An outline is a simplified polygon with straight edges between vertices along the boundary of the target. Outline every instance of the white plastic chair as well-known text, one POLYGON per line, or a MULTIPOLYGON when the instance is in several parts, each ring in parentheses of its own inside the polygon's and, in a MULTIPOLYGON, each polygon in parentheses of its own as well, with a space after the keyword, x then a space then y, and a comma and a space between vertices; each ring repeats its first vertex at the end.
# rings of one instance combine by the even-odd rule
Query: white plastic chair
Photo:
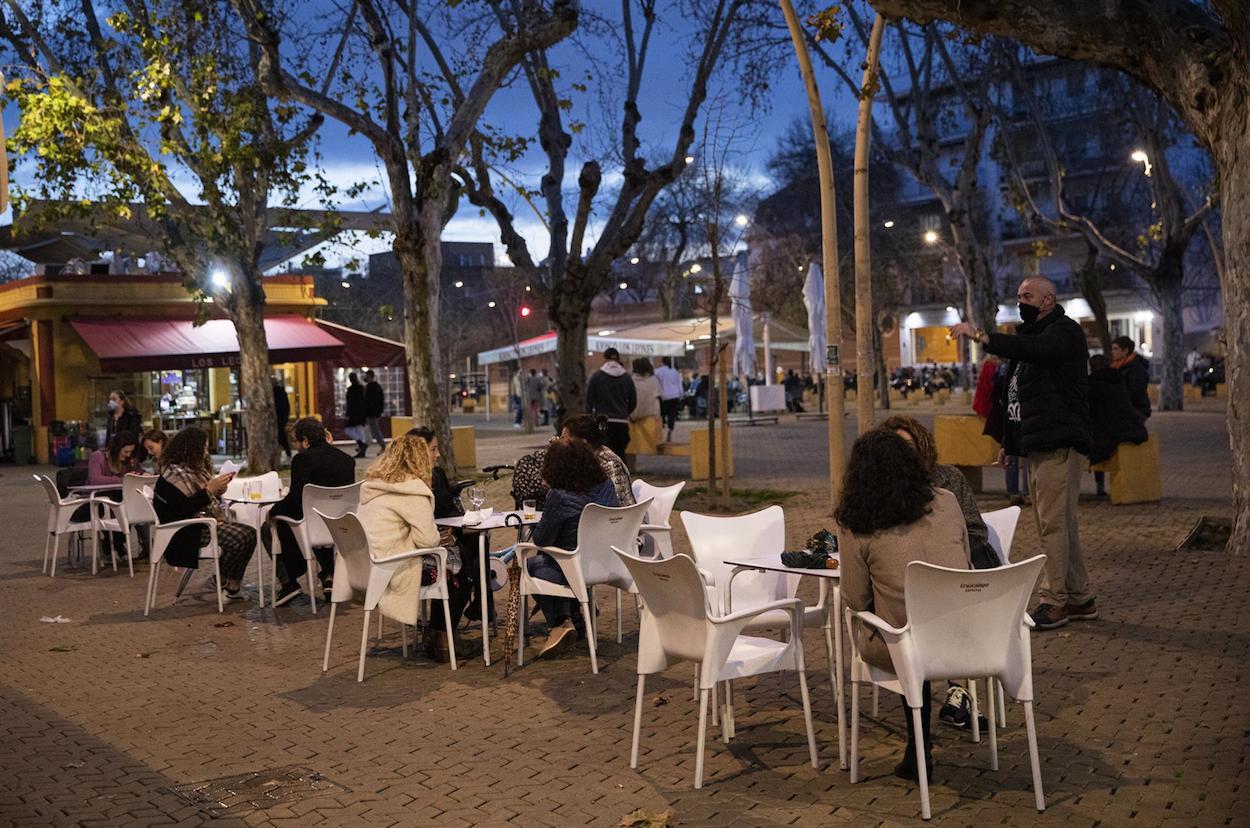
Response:
POLYGON ((67 535, 72 536, 90 532, 90 544, 92 551, 92 573, 96 574, 98 557, 97 540, 98 536, 94 520, 90 517, 85 521, 75 521, 72 516, 79 508, 91 505, 91 499, 77 497, 61 498, 54 481, 46 475, 34 474, 34 478, 43 488, 48 498, 49 506, 43 564, 43 572, 49 572, 49 558, 51 562, 50 576, 55 578, 57 558, 60 553, 60 538, 67 535))
POLYGON ((654 555, 661 558, 673 557, 670 519, 675 502, 686 484, 684 481, 670 487, 660 487, 652 485, 640 479, 632 481, 632 491, 636 502, 649 498, 652 502, 652 507, 648 510, 645 521, 640 530, 644 538, 644 545, 649 546, 654 555))
MULTIPOLYGON (((96 522, 96 530, 123 534, 128 545, 127 563, 130 577, 134 577, 133 561, 135 549, 131 544, 131 530, 144 525, 151 525, 158 522, 149 498, 158 476, 129 473, 123 476, 122 500, 118 502, 105 497, 95 496, 91 498, 94 504, 92 512, 96 522)), ((113 571, 117 571, 117 550, 115 545, 110 545, 113 571)))
MULTIPOLYGON (((1019 563, 991 570, 957 570, 914 561, 907 566, 904 587, 908 624, 896 629, 872 612, 850 612, 852 653, 851 782, 858 782, 859 684, 869 683, 904 696, 912 716, 923 819, 931 818, 920 711, 925 681, 981 676, 999 681, 1024 708, 1037 811, 1045 811, 1033 711, 1030 628, 1033 622, 1024 612, 1046 557, 1042 554, 1019 563), (873 628, 887 644, 894 669, 893 673, 863 662, 857 647, 857 634, 866 626, 873 628)), ((991 769, 998 770, 995 705, 988 705, 991 769)))
MULTIPOLYGON (((525 541, 514 546, 521 575, 520 586, 522 599, 532 595, 539 595, 575 599, 580 603, 587 634, 592 673, 597 674, 596 633, 591 605, 591 592, 596 585, 608 585, 620 591, 633 591, 633 581, 628 570, 613 552, 612 548, 635 549, 639 530, 652 501, 644 500, 631 506, 615 508, 591 503, 583 509, 578 526, 578 546, 572 551, 554 547, 541 547, 525 541), (544 552, 552 557, 564 575, 568 586, 530 576, 527 565, 529 560, 544 552)), ((517 664, 523 666, 526 612, 521 612, 518 617, 517 664)), ((617 642, 622 640, 621 619, 618 611, 617 622, 617 642)))
POLYGON ((981 517, 989 530, 989 542, 997 555, 1001 566, 1007 566, 1010 562, 1010 553, 1021 510, 1020 506, 1012 506, 1003 509, 981 513, 981 517))
MULTIPOLYGON (((693 561, 683 554, 664 560, 647 560, 615 550, 631 573, 642 599, 637 669, 638 675, 630 763, 631 769, 637 769, 646 675, 660 673, 682 660, 696 662, 699 674, 699 719, 694 788, 702 788, 709 692, 719 683, 767 673, 790 670, 798 673, 810 758, 814 769, 818 764, 802 644, 803 604, 797 599, 782 599, 729 614, 720 614, 710 607, 703 580, 693 561), (790 634, 785 642, 742 635, 751 622, 766 613, 783 613, 788 617, 790 634)), ((722 716, 722 731, 727 739, 732 715, 727 706, 722 716)))
POLYGON ((270 521, 271 545, 272 552, 270 577, 271 603, 276 602, 278 552, 280 548, 276 527, 279 522, 290 525, 307 565, 308 589, 312 613, 317 613, 317 602, 315 582, 318 565, 313 548, 333 546, 334 539, 330 530, 319 515, 338 518, 355 511, 359 506, 361 482, 345 486, 339 487, 328 487, 311 484, 305 485, 301 495, 303 519, 296 519, 284 516, 272 516, 270 521))
MULTIPOLYGON (((430 558, 435 562, 439 575, 433 584, 420 586, 417 603, 430 599, 442 599, 451 666, 452 671, 458 669, 448 601, 446 570, 447 551, 442 547, 418 549, 381 559, 374 557, 370 549, 368 538, 356 514, 350 512, 339 517, 314 511, 305 514, 316 515, 324 524, 336 550, 335 576, 331 597, 331 605, 323 661, 323 672, 328 670, 330 647, 338 603, 351 601, 356 594, 363 593, 365 608, 358 667, 358 683, 363 681, 368 640, 370 616, 375 609, 381 614, 379 602, 397 569, 405 562, 413 559, 430 558)), ((400 622, 404 658, 408 656, 407 621, 394 618, 400 622)))
MULTIPOLYGON (((779 556, 785 546, 785 526, 784 509, 775 505, 754 513, 731 517, 711 516, 682 511, 681 516, 696 563, 714 582, 720 601, 716 611, 722 613, 751 609, 769 602, 795 598, 801 576, 774 572, 744 571, 736 574, 726 560, 779 556)), ((828 585, 822 578, 816 605, 804 606, 804 626, 820 627, 824 632, 831 685, 837 690, 833 636, 828 610, 828 585)), ((757 614, 745 628, 751 632, 773 629, 787 629, 788 620, 783 612, 757 614)))
MULTIPOLYGON (((217 521, 210 517, 199 517, 165 523, 155 523, 152 534, 152 547, 150 556, 149 580, 145 599, 144 616, 148 616, 155 605, 160 571, 168 545, 176 533, 183 528, 204 526, 208 528, 210 542, 199 549, 199 560, 212 560, 213 565, 214 583, 219 613, 224 612, 223 589, 220 568, 220 552, 217 540, 217 521)), ((181 595, 187 583, 197 569, 188 567, 185 571, 175 594, 175 603, 181 595)))

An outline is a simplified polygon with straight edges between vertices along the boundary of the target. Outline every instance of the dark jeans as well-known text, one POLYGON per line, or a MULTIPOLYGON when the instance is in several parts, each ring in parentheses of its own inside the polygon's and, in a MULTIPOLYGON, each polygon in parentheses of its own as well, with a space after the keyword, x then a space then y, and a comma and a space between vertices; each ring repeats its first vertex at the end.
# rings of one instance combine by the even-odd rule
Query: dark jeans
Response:
POLYGON ((661 417, 664 427, 670 431, 674 429, 681 403, 680 398, 665 400, 661 400, 661 417))
POLYGON ((288 458, 292 454, 285 420, 278 423, 277 433, 278 441, 280 447, 288 458))
POLYGON ((380 417, 367 417, 367 423, 371 436, 381 448, 385 449, 385 441, 380 424, 380 417))
POLYGON ((630 440, 629 427, 628 422, 611 422, 606 423, 603 443, 623 460, 630 440))
MULTIPOLYGON (((459 545, 462 565, 459 573, 448 578, 448 607, 453 630, 459 626, 465 609, 476 594, 479 586, 478 571, 477 543, 459 545)), ((432 629, 446 632, 441 599, 431 600, 429 622, 432 629)))
MULTIPOLYGON (((293 583, 307 573, 307 564, 294 533, 289 524, 280 522, 275 524, 279 542, 279 575, 282 585, 293 583)), ((318 562, 323 577, 332 577, 334 568, 334 547, 314 547, 313 552, 318 562)), ((266 527, 262 529, 262 543, 268 553, 273 556, 270 534, 266 527)))
MULTIPOLYGON (((930 759, 932 748, 930 725, 931 701, 931 684, 927 680, 923 683, 922 694, 923 700, 920 710, 926 762, 927 764, 932 763, 930 759)), ((906 760, 915 761, 915 741, 914 726, 911 709, 907 704, 906 698, 902 697, 902 704, 907 726, 908 739, 906 760)))

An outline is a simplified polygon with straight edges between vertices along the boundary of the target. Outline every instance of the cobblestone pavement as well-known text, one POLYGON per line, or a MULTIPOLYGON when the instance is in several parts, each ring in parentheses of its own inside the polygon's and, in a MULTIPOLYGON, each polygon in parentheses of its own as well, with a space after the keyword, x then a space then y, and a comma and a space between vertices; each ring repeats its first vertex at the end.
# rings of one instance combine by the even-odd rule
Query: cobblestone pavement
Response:
MULTIPOLYGON (((391 627, 367 664, 366 682, 354 682, 359 610, 340 614, 328 673, 319 671, 327 612, 313 618, 306 605, 263 610, 234 603, 221 616, 197 575, 188 597, 171 607, 172 578, 165 578, 159 607, 148 620, 141 613, 147 566, 135 575, 62 570, 54 580, 40 574, 44 506, 25 469, 4 468, 0 478, 0 579, 5 621, 0 627, 0 823, 13 825, 152 824, 617 825, 638 807, 687 825, 898 824, 918 822, 918 793, 889 773, 904 745, 898 701, 883 696, 880 720, 866 719, 861 738, 863 781, 854 787, 837 767, 836 723, 823 648, 815 631, 805 635, 821 768, 807 764, 797 684, 792 674, 740 683, 737 738, 727 747, 710 733, 704 789, 693 791, 695 713, 688 665, 649 683, 640 771, 628 769, 637 614, 626 609, 624 645, 606 639, 615 622, 614 602, 601 595, 601 674, 593 677, 584 650, 554 662, 529 662, 510 677, 474 658, 456 671, 399 653, 399 631, 391 627), (289 765, 307 767, 346 789, 217 820, 175 796, 172 786, 289 765), (70 624, 40 623, 60 613, 70 624)), ((1247 679, 1250 556, 1172 551, 1199 515, 1229 513, 1229 458, 1223 416, 1201 411, 1156 415, 1167 471, 1162 504, 1120 507, 1083 500, 1080 521, 1103 618, 1035 636, 1034 661, 1042 768, 1049 809, 1040 817, 1033 808, 1022 713, 1011 707, 1000 744, 1001 770, 988 770, 988 747, 937 723, 933 819, 942 824, 1244 825, 1250 800, 1250 683, 1247 679)), ((826 523, 823 423, 783 424, 735 431, 736 485, 797 491, 785 504, 792 545, 826 523)), ((510 459, 545 436, 483 431, 478 462, 510 459)), ((681 473, 681 460, 647 457, 639 464, 647 477, 681 473)), ((1016 537, 1014 558, 1037 551, 1035 528, 1025 519, 1016 537)), ((989 474, 985 508, 1002 506, 1001 480, 989 474)), ((507 481, 489 484, 493 503, 505 504, 507 481)))

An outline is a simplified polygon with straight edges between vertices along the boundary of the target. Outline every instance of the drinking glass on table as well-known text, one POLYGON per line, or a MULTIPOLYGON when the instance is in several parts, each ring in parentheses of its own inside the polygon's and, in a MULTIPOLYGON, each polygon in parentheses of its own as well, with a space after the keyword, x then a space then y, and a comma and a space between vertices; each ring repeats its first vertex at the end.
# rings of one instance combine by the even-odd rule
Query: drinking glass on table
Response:
POLYGON ((485 501, 485 493, 483 488, 475 485, 470 487, 467 491, 468 500, 473 511, 480 511, 485 501))
POLYGON ((248 496, 250 500, 257 501, 261 499, 263 493, 261 485, 259 481, 254 481, 248 484, 248 496))
POLYGON ((522 516, 525 521, 531 521, 535 519, 536 515, 536 500, 532 499, 528 499, 522 501, 522 516))

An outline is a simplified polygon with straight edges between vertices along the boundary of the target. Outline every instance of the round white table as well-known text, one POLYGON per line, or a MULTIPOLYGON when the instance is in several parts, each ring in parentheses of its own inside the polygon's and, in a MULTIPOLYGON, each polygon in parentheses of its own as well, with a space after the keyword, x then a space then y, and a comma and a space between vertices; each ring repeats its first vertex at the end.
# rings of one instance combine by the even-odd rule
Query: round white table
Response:
POLYGON ((495 512, 480 522, 465 524, 463 516, 436 519, 435 523, 440 526, 461 529, 478 533, 478 553, 479 591, 484 663, 490 665, 488 591, 487 546, 489 530, 504 528, 509 525, 516 527, 518 534, 517 540, 521 542, 524 527, 537 524, 541 518, 541 512, 536 512, 528 518, 519 511, 495 512), (509 524, 507 519, 511 516, 516 519, 509 524))
POLYGON ((256 544, 253 555, 257 565, 257 586, 259 607, 264 608, 264 564, 263 545, 261 541, 261 528, 270 507, 283 499, 286 491, 281 491, 275 495, 262 495, 244 500, 233 500, 222 498, 223 505, 230 504, 230 508, 239 522, 252 527, 256 534, 256 544))

